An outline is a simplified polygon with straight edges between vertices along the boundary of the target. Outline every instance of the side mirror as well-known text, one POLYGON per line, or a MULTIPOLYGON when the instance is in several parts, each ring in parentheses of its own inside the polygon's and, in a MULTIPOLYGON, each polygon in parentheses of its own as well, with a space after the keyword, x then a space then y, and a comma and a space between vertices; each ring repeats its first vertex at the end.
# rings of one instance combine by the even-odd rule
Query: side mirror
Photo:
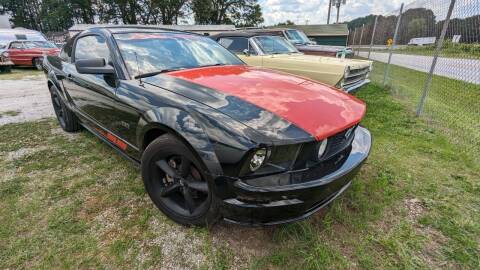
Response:
POLYGON ((76 60, 75 63, 76 68, 79 73, 84 74, 102 74, 104 75, 109 74, 113 74, 115 73, 115 69, 111 65, 107 65, 104 58, 95 58, 91 59, 86 59, 76 60))
POLYGON ((249 49, 244 49, 243 52, 244 55, 249 56, 250 56, 250 54, 249 49))

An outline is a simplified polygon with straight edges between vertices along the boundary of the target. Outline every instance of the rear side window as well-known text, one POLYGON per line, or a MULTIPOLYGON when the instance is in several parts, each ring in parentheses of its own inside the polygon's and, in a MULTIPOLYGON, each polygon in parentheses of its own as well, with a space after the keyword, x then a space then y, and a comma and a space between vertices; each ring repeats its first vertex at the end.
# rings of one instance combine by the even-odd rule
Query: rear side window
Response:
POLYGON ((87 36, 79 38, 77 41, 75 49, 75 60, 82 59, 104 58, 108 64, 110 57, 110 53, 106 41, 102 36, 91 36, 87 36))
POLYGON ((247 38, 241 37, 225 37, 218 40, 219 44, 231 51, 237 53, 242 53, 245 49, 249 49, 250 53, 253 54, 256 52, 249 45, 249 41, 247 38))

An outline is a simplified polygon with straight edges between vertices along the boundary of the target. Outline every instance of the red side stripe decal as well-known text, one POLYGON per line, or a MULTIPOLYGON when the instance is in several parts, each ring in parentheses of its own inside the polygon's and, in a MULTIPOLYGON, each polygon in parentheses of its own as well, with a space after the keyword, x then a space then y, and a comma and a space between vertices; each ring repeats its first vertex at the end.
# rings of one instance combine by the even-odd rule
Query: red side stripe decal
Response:
POLYGON ((127 144, 117 137, 111 133, 107 132, 106 132, 98 127, 95 127, 95 128, 99 133, 101 135, 118 147, 122 150, 125 151, 127 148, 127 144))

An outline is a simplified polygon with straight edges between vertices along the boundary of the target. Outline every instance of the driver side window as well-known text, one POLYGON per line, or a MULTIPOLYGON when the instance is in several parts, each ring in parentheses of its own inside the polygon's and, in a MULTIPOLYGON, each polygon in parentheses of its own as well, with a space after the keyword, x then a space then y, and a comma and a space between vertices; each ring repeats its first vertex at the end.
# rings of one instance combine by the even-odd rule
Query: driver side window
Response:
POLYGON ((93 36, 88 36, 82 37, 78 39, 76 45, 74 55, 75 60, 84 59, 103 58, 106 60, 106 64, 110 62, 110 52, 106 41, 103 37, 95 35, 91 35, 93 36))
POLYGON ((240 37, 225 37, 219 39, 218 43, 230 51, 239 54, 237 53, 242 53, 245 51, 244 50, 248 49, 250 54, 255 55, 257 54, 253 47, 249 44, 249 40, 248 38, 240 37))
POLYGON ((9 48, 12 49, 22 49, 24 48, 22 42, 13 42, 11 43, 9 48))

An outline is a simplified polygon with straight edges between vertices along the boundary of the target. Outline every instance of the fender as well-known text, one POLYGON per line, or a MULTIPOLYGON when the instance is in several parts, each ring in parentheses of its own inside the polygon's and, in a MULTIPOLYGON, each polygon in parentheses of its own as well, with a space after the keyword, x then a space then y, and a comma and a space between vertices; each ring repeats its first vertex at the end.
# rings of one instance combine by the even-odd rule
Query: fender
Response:
POLYGON ((147 111, 140 120, 137 127, 137 141, 142 148, 141 151, 144 152, 144 137, 147 132, 153 129, 159 129, 168 132, 174 132, 184 140, 193 148, 194 152, 203 162, 207 168, 209 175, 213 177, 218 175, 222 175, 223 172, 213 146, 203 128, 198 123, 192 115, 185 111, 172 107, 161 107, 147 111))

